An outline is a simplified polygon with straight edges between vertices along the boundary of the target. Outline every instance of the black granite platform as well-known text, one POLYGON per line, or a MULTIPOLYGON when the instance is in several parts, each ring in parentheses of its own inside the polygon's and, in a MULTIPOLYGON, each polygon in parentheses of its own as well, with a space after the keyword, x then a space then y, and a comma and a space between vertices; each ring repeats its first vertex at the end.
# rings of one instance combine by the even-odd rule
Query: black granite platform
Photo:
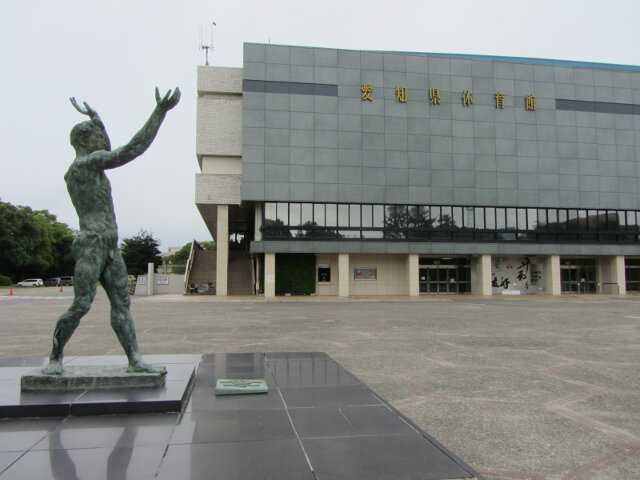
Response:
MULTIPOLYGON (((76 389, 68 391, 21 391, 20 382, 22 376, 31 374, 45 364, 45 358, 34 358, 0 361, 0 418, 43 417, 144 413, 180 412, 184 407, 189 396, 201 355, 168 355, 164 356, 145 356, 147 362, 166 365, 167 371, 165 383, 163 387, 145 388, 85 389, 76 389)), ((64 368, 79 368, 91 366, 105 367, 120 366, 124 368, 127 364, 126 356, 83 356, 64 358, 64 368)))
MULTIPOLYGON (((0 480, 30 478, 47 479, 106 478, 191 479, 366 480, 453 479, 478 477, 472 469, 394 409, 355 377, 323 353, 269 353, 265 354, 205 354, 200 359, 191 396, 182 412, 155 414, 101 415, 18 419, 0 419, 0 480), (217 378, 265 378, 270 390, 266 394, 215 396, 214 391, 217 378)), ((10 371, 21 368, 21 360, 0 362, 0 384, 10 371)), ((145 358, 148 362, 172 365, 168 361, 145 358)))

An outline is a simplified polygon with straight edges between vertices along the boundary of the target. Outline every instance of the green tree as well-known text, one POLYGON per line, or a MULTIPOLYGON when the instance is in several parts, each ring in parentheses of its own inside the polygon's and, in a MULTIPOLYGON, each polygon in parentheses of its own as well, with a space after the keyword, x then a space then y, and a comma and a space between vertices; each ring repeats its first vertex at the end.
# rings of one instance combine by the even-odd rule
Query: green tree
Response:
POLYGON ((144 274, 148 271, 147 263, 153 263, 156 267, 162 263, 161 253, 159 249, 160 242, 154 238, 152 232, 142 229, 133 237, 123 239, 120 247, 123 258, 127 266, 127 270, 130 275, 139 275, 144 274))
POLYGON ((34 212, 41 215, 47 220, 50 230, 50 236, 53 260, 52 264, 44 273, 45 277, 64 275, 72 275, 74 270, 75 262, 72 253, 72 244, 77 233, 67 225, 57 221, 56 215, 50 214, 47 210, 34 212))
MULTIPOLYGON (((192 242, 188 242, 179 250, 175 254, 165 257, 164 258, 165 262, 170 262, 172 267, 172 272, 178 274, 184 273, 189 256, 192 242)), ((203 249, 215 251, 216 249, 216 245, 215 241, 204 241, 202 242, 198 242, 203 249)))
POLYGON ((216 249, 216 245, 215 241, 211 240, 213 241, 205 241, 199 242, 203 249, 211 251, 215 251, 216 249))
POLYGON ((179 251, 169 257, 169 259, 173 265, 184 265, 187 263, 190 252, 192 242, 189 242, 182 247, 179 251))
POLYGON ((70 273, 73 268, 73 260, 71 254, 71 244, 76 233, 65 224, 56 221, 56 216, 45 210, 33 211, 29 206, 15 206, 6 202, 0 202, 0 273, 8 275, 14 280, 30 276, 46 276, 46 274, 61 274, 70 273))

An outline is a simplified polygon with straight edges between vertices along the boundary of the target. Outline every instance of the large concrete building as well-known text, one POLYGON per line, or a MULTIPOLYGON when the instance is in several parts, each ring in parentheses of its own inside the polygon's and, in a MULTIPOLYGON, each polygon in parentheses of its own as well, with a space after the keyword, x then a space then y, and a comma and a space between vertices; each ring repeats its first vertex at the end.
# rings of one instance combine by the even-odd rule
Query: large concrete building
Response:
POLYGON ((640 67, 537 59, 349 50, 256 44, 245 44, 243 68, 198 67, 197 154, 202 173, 196 175, 196 203, 217 245, 216 294, 228 294, 229 248, 241 246, 253 263, 253 287, 267 296, 275 295, 279 262, 299 258, 314 260, 315 295, 416 295, 430 293, 524 294, 529 293, 623 293, 640 290, 639 182, 640 174, 640 67))

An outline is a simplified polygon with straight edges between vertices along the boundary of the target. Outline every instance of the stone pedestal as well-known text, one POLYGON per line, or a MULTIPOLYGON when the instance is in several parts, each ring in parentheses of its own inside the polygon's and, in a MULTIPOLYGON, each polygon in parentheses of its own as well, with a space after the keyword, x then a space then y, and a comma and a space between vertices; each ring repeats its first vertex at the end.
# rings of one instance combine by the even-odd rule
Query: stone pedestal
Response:
POLYGON ((104 365, 100 366, 65 366, 61 375, 44 375, 38 369, 21 377, 21 391, 63 391, 93 389, 134 388, 158 388, 164 385, 166 378, 166 368, 163 372, 151 373, 127 372, 127 365, 104 365))
POLYGON ((0 362, 0 375, 2 386, 0 390, 0 418, 13 417, 52 417, 179 412, 183 409, 190 397, 196 370, 202 355, 149 355, 144 357, 144 361, 151 365, 166 365, 166 373, 155 374, 143 373, 126 373, 128 362, 126 356, 122 356, 64 357, 63 375, 55 376, 41 375, 40 370, 48 361, 47 357, 28 358, 23 362, 9 366, 0 362))

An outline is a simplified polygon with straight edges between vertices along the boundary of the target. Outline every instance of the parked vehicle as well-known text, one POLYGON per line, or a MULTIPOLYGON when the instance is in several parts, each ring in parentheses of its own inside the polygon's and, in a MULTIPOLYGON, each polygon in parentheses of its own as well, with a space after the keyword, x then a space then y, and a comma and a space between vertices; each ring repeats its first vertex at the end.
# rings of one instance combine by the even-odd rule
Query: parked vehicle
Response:
POLYGON ((30 278, 17 283, 17 287, 40 287, 44 286, 44 283, 42 279, 36 278, 30 278))
POLYGON ((61 278, 59 277, 53 277, 44 280, 44 286, 60 286, 61 284, 61 278))
POLYGON ((72 276, 62 276, 63 277, 60 277, 62 286, 73 286, 74 284, 74 277, 72 276))

